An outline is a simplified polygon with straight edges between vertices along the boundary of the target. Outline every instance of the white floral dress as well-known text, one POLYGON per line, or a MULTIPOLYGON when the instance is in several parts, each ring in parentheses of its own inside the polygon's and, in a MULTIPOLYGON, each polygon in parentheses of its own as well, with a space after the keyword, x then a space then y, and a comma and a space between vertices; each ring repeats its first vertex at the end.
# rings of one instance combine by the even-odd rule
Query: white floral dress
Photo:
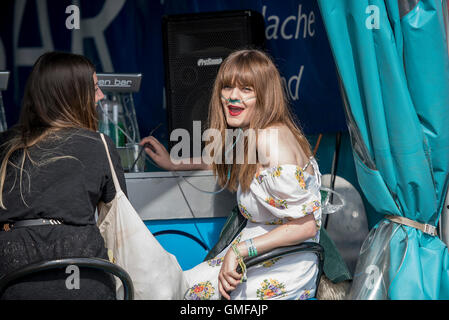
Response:
MULTIPOLYGON (((264 234, 290 220, 313 214, 318 228, 321 229, 321 198, 320 193, 321 177, 316 160, 312 157, 310 162, 314 169, 314 175, 307 173, 304 169, 294 165, 283 165, 263 170, 256 175, 251 184, 248 192, 244 193, 238 187, 237 198, 240 212, 248 221, 246 226, 232 243, 238 243, 264 234)), ((318 270, 318 263, 317 256, 313 253, 301 252, 264 262, 247 270, 247 281, 239 284, 235 290, 230 293, 231 299, 255 300, 260 299, 307 299, 315 295, 318 270)), ((189 284, 189 289, 186 294, 186 298, 197 300, 221 298, 218 288, 218 276, 223 259, 230 245, 213 259, 204 262, 191 269, 183 272, 189 284)), ((316 236, 306 241, 319 242, 319 231, 316 236)))

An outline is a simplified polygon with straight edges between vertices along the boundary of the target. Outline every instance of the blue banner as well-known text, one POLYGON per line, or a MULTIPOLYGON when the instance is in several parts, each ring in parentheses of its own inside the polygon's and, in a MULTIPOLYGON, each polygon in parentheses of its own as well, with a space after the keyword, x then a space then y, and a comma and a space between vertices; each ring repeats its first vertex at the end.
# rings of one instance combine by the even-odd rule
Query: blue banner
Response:
MULTIPOLYGON (((18 121, 25 82, 32 66, 37 58, 46 51, 58 50, 83 54, 93 61, 98 72, 143 73, 141 92, 134 95, 136 111, 141 136, 147 136, 152 128, 161 123, 168 123, 164 102, 164 72, 161 23, 163 15, 231 10, 252 9, 264 15, 267 50, 274 59, 282 74, 293 110, 306 134, 327 133, 347 130, 338 85, 335 66, 317 2, 310 0, 285 0, 281 1, 243 0, 212 1, 208 0, 72 0, 2 0, 0 7, 0 70, 10 70, 11 74, 9 87, 4 95, 7 120, 9 127, 18 121)), ((167 125, 154 134, 160 139, 167 139, 167 125)))

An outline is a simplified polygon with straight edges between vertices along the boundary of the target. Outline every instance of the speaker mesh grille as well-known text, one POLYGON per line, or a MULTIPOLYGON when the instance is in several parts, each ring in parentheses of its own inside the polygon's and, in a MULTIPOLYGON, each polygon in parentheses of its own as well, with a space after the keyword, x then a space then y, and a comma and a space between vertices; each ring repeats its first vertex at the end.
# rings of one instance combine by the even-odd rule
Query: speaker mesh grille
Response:
POLYGON ((165 56, 167 107, 169 122, 169 131, 179 128, 187 129, 192 136, 192 121, 201 121, 203 129, 207 127, 208 109, 212 87, 219 68, 221 64, 201 65, 201 59, 204 63, 208 59, 225 59, 232 51, 249 46, 260 45, 251 42, 252 36, 255 32, 264 32, 263 28, 256 30, 251 29, 252 23, 251 19, 261 19, 263 24, 263 19, 260 15, 254 14, 248 15, 248 10, 238 15, 228 16, 217 13, 212 16, 208 14, 203 17, 199 14, 167 17, 164 23, 164 29, 165 56))

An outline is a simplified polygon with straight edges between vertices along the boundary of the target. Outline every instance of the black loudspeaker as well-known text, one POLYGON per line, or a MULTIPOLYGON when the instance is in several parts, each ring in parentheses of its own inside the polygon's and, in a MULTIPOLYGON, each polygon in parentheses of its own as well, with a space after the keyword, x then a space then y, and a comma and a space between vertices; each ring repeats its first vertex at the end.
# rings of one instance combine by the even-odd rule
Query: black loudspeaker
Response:
MULTIPOLYGON (((167 109, 169 135, 174 129, 181 128, 185 129, 190 133, 191 145, 190 152, 192 157, 193 121, 201 121, 201 134, 207 126, 209 103, 214 81, 222 61, 232 52, 239 49, 252 48, 264 49, 265 31, 263 15, 255 11, 245 10, 243 11, 230 11, 164 16, 162 20, 162 25, 165 71, 165 89, 167 109)), ((170 149, 178 142, 169 142, 170 149)))

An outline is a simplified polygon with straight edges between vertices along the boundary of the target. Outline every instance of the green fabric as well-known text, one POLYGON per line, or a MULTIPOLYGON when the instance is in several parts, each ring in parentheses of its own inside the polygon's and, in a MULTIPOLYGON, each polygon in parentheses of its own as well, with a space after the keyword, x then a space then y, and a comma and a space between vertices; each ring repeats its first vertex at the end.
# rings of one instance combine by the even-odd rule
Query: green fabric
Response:
MULTIPOLYGON (((333 282, 336 283, 347 280, 351 280, 352 277, 345 263, 333 241, 324 229, 320 229, 320 243, 324 249, 324 264, 323 271, 327 278, 333 282)), ((245 226, 247 221, 239 212, 237 205, 231 212, 220 234, 220 238, 216 244, 206 256, 205 261, 213 258, 228 246, 231 242, 241 231, 245 226)))
POLYGON ((324 249, 324 264, 323 271, 326 276, 330 280, 334 283, 338 283, 347 280, 352 280, 351 274, 347 266, 339 252, 333 240, 329 236, 326 230, 324 228, 320 230, 320 243, 324 249))
POLYGON ((235 206, 231 212, 222 229, 220 235, 219 239, 213 248, 209 252, 204 261, 212 259, 216 256, 228 246, 235 237, 239 234, 246 224, 246 220, 239 212, 238 206, 235 206))
MULTIPOLYGON (((353 144, 355 164, 359 185, 367 200, 379 215, 393 215, 436 226, 442 213, 449 182, 449 60, 441 0, 398 1, 394 0, 318 0, 322 16, 341 81, 346 114, 353 144), (378 23, 376 28, 371 24, 375 19, 378 23)), ((383 219, 368 235, 365 248, 359 258, 350 295, 351 299, 381 299, 406 300, 449 299, 449 251, 446 244, 437 237, 433 237, 415 228, 404 226, 399 229, 383 219), (376 284, 367 286, 373 278, 372 270, 376 270, 376 284)))

